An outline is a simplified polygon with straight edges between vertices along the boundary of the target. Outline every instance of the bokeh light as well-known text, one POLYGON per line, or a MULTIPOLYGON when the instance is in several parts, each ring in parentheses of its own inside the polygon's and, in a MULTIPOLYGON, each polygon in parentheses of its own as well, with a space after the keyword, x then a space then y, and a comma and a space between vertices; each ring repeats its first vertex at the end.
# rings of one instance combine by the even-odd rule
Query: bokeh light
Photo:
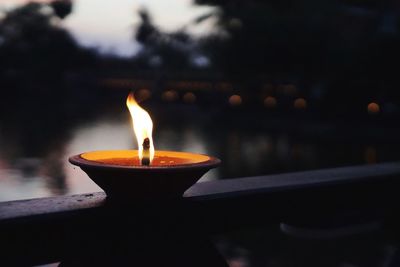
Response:
POLYGON ((151 91, 148 89, 142 88, 144 89, 140 89, 136 91, 135 96, 137 100, 137 101, 142 102, 140 101, 144 101, 150 98, 151 96, 151 91))
POLYGON ((239 95, 233 95, 229 97, 229 104, 233 106, 238 106, 242 104, 242 97, 239 95))
POLYGON ((264 106, 268 108, 275 108, 277 104, 277 101, 275 97, 269 96, 265 98, 264 101, 264 106))
POLYGON ((378 114, 380 111, 380 107, 377 103, 373 102, 371 102, 370 104, 369 102, 367 109, 369 114, 378 114))
POLYGON ((197 101, 195 100, 197 99, 195 94, 191 92, 186 92, 188 93, 185 93, 183 97, 183 101, 186 103, 191 104, 197 101))
POLYGON ((303 98, 297 98, 294 102, 294 107, 297 109, 306 109, 307 107, 307 101, 303 98))
POLYGON ((162 99, 165 101, 172 102, 170 101, 175 101, 179 96, 177 92, 173 90, 169 90, 165 91, 162 95, 162 99))

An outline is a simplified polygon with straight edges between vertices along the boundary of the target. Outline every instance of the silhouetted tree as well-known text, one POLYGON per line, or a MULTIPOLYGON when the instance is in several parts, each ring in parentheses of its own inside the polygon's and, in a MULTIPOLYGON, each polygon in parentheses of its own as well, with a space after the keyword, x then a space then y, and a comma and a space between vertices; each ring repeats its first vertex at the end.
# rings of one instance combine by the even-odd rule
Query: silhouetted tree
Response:
POLYGON ((40 73, 42 76, 45 72, 56 73, 62 71, 68 68, 82 64, 87 58, 84 51, 77 45, 75 41, 67 31, 59 26, 56 15, 49 5, 34 3, 30 3, 26 5, 8 12, 4 18, 0 21, 0 35, 2 42, 0 49, 0 55, 2 59, 0 63, 0 70, 4 71, 19 70, 27 70, 40 73))
POLYGON ((139 61, 146 62, 148 66, 160 69, 168 69, 181 70, 193 67, 190 61, 191 55, 195 49, 195 44, 190 36, 185 31, 179 31, 172 33, 165 33, 159 30, 154 24, 147 10, 143 9, 139 11, 139 15, 141 22, 139 26, 136 30, 135 38, 143 45, 143 49, 135 59, 139 61))
POLYGON ((70 34, 60 26, 60 17, 67 15, 66 11, 60 12, 57 16, 51 4, 29 3, 6 12, 4 17, 0 21, 0 86, 1 90, 0 101, 0 117, 1 125, 7 125, 11 128, 18 128, 22 134, 21 146, 30 151, 35 151, 50 139, 63 134, 60 124, 65 126, 81 109, 75 110, 74 107, 84 99, 85 93, 80 91, 79 82, 74 82, 92 66, 95 58, 90 50, 79 47, 70 34), (77 94, 83 97, 76 99, 77 94))
POLYGON ((55 14, 62 19, 63 19, 71 13, 72 9, 72 1, 70 0, 58 0, 51 2, 51 6, 54 10, 55 14))

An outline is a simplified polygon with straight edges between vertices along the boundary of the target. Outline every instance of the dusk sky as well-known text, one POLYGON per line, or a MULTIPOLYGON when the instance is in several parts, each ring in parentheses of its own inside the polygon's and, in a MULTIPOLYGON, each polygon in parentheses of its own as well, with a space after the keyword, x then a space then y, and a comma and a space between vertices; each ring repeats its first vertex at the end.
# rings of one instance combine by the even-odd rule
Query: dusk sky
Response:
MULTIPOLYGON (((192 5, 193 0, 115 0, 111 1, 101 0, 74 0, 74 9, 72 14, 64 20, 63 25, 75 36, 79 43, 85 46, 94 47, 105 53, 111 53, 125 56, 134 54, 140 49, 140 45, 133 38, 134 28, 140 23, 136 12, 141 8, 147 8, 154 20, 156 25, 166 31, 172 31, 187 26, 188 31, 196 35, 206 34, 212 30, 213 21, 209 20, 199 25, 190 25, 193 20, 197 17, 212 11, 214 7, 192 5)), ((0 3, 0 8, 11 8, 30 1, 22 0, 2 0, 0 3)), ((46 2, 44 1, 35 1, 38 2, 46 2)))

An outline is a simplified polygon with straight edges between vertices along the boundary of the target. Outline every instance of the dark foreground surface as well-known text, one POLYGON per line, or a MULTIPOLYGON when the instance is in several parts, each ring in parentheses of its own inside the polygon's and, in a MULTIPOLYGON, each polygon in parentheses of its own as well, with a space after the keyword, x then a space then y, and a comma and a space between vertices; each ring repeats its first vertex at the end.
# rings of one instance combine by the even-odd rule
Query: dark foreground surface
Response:
POLYGON ((199 183, 190 188, 182 199, 145 201, 135 199, 112 201, 100 193, 0 203, 1 266, 30 266, 60 261, 62 266, 365 266, 399 266, 398 198, 400 165, 396 163, 375 165, 323 170, 289 174, 199 183))

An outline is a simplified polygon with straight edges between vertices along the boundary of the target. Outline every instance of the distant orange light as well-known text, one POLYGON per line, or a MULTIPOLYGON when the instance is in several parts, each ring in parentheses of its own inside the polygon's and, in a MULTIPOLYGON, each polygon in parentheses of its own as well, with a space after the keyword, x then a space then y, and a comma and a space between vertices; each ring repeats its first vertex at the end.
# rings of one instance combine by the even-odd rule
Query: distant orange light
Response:
POLYGON ((376 114, 380 112, 380 107, 377 103, 371 102, 370 104, 369 102, 367 109, 368 109, 368 113, 371 114, 376 114))
POLYGON ((135 93, 136 97, 139 102, 144 101, 150 98, 151 97, 151 93, 150 90, 143 88, 144 89, 140 89, 135 93))
POLYGON ((186 93, 185 93, 183 97, 183 101, 186 103, 189 103, 190 104, 195 102, 196 100, 196 95, 194 93, 188 92, 186 93))
POLYGON ((306 109, 307 107, 307 101, 303 98, 297 98, 294 102, 294 107, 297 109, 306 109))
POLYGON ((242 104, 242 97, 239 95, 233 95, 229 97, 229 101, 230 105, 234 106, 238 106, 242 104))
POLYGON ((277 101, 275 97, 269 96, 265 98, 264 101, 264 105, 269 108, 275 108, 277 104, 277 101))
POLYGON ((169 90, 165 91, 162 95, 162 99, 169 102, 174 101, 178 98, 178 93, 176 91, 172 90, 169 90))

